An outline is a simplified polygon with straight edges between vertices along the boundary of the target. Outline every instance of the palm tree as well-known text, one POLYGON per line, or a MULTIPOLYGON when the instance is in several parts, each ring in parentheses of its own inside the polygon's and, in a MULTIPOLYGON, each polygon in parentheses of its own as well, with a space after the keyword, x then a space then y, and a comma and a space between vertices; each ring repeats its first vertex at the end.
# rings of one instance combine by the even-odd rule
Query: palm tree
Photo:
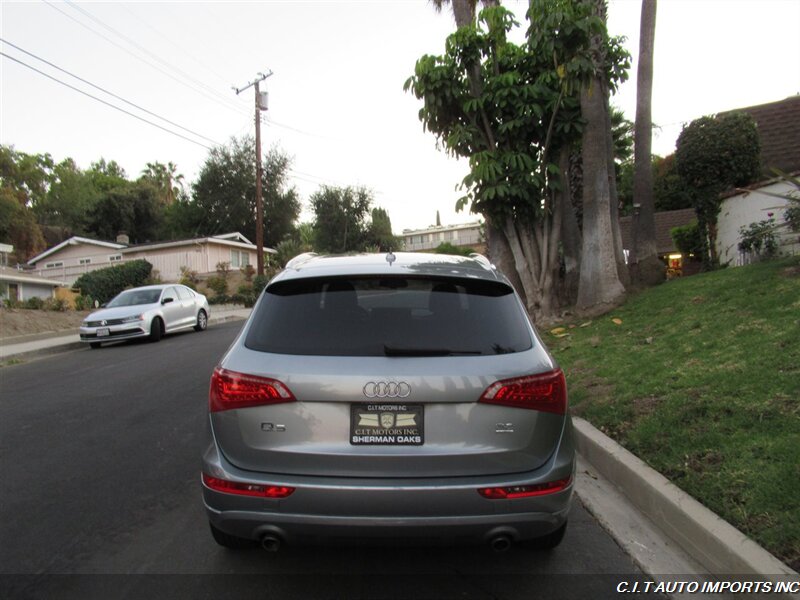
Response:
MULTIPOLYGON (((621 246, 615 237, 612 222, 612 184, 614 180, 613 159, 610 155, 611 150, 608 87, 603 79, 603 66, 606 59, 603 43, 598 33, 592 46, 593 60, 597 67, 594 76, 583 84, 580 94, 581 113, 586 122, 583 132, 582 147, 583 181, 583 240, 577 306, 580 310, 615 304, 624 297, 625 289, 620 279, 617 256, 621 251, 621 246)), ((594 13, 606 22, 606 9, 604 0, 588 0, 593 6, 594 13)))
POLYGON ((174 202, 183 190, 184 175, 177 173, 177 166, 170 161, 165 165, 157 161, 155 162, 146 164, 146 168, 142 172, 142 178, 152 183, 159 191, 159 198, 162 203, 168 206, 174 202))
POLYGON ((635 131, 635 154, 633 195, 635 208, 632 223, 631 239, 632 243, 630 261, 634 278, 638 282, 650 285, 657 283, 664 279, 665 269, 658 257, 655 236, 653 183, 651 150, 652 134, 652 123, 651 112, 652 98, 654 42, 656 19, 657 0, 642 0, 640 28, 640 42, 637 75, 637 101, 635 131))

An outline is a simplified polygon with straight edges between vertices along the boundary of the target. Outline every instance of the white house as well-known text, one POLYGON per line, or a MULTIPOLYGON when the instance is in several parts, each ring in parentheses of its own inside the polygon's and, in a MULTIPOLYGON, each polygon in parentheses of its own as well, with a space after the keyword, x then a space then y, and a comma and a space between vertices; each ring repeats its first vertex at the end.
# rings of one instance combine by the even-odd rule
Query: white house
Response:
MULTIPOLYGON (((59 279, 71 285, 84 273, 127 261, 141 259, 147 260, 165 281, 178 281, 181 276, 181 268, 185 267, 201 274, 214 273, 217 263, 228 262, 233 270, 256 264, 256 246, 240 233, 236 232, 216 236, 129 246, 122 239, 117 242, 106 242, 75 236, 32 258, 28 263, 33 269, 32 274, 47 279, 59 279)), ((274 249, 264 247, 265 253, 277 253, 274 249)))
POLYGON ((476 221, 462 224, 445 226, 433 226, 423 229, 411 230, 407 229, 402 232, 401 236, 404 242, 404 250, 412 252, 433 250, 441 244, 447 242, 455 246, 472 248, 479 252, 485 252, 485 244, 482 234, 482 222, 476 221))
POLYGON ((7 299, 14 301, 24 301, 33 298, 49 299, 55 297, 56 288, 65 286, 65 282, 40 277, 12 268, 0 266, 0 300, 7 299))
POLYGON ((738 245, 741 240, 740 228, 766 220, 774 219, 779 254, 800 254, 800 233, 791 232, 786 224, 785 211, 791 202, 778 196, 797 192, 797 187, 779 178, 752 185, 745 189, 734 192, 723 200, 717 224, 717 249, 720 263, 737 266, 751 262, 752 258, 738 249, 738 245))

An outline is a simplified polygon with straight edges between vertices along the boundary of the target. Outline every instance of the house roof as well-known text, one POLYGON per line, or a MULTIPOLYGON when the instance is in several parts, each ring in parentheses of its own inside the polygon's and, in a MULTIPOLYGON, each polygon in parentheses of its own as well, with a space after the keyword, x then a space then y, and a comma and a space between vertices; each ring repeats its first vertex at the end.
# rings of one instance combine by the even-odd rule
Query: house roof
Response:
MULTIPOLYGON (((695 210, 692 208, 676 210, 656 212, 654 215, 657 252, 660 254, 668 253, 676 250, 675 246, 670 234, 672 228, 689 224, 696 218, 695 210)), ((625 216, 620 218, 620 224, 623 246, 626 250, 631 248, 631 228, 632 216, 625 216)))
POLYGON ((757 125, 761 144, 761 155, 764 172, 768 176, 774 175, 772 169, 777 168, 784 172, 788 172, 800 170, 800 95, 795 95, 780 101, 728 111, 719 114, 728 114, 734 112, 744 112, 752 116, 757 125))
POLYGON ((121 249, 126 248, 126 245, 122 244, 91 239, 78 236, 74 236, 32 258, 28 262, 29 265, 33 265, 37 262, 49 256, 65 247, 70 245, 87 244, 116 249, 121 249))
POLYGON ((66 283, 34 276, 13 268, 5 267, 0 266, 0 281, 46 285, 54 287, 66 287, 66 283))
MULTIPOLYGON (((160 242, 130 246, 121 251, 121 253, 133 253, 151 250, 210 243, 252 250, 256 250, 256 246, 250 242, 246 237, 238 233, 222 235, 165 242, 160 242)), ((278 253, 275 249, 264 246, 264 251, 273 254, 278 253)))
MULTIPOLYGON (((39 261, 70 245, 87 244, 120 250, 121 253, 134 253, 138 251, 207 243, 212 243, 255 250, 256 246, 249 241, 245 236, 236 232, 214 236, 166 242, 159 242, 147 244, 129 245, 103 241, 78 236, 74 236, 47 250, 29 260, 28 265, 34 265, 39 261)), ((276 249, 265 247, 264 251, 275 254, 276 249)))
POLYGON ((476 221, 461 224, 442 226, 431 226, 426 228, 411 230, 405 228, 402 232, 401 236, 407 236, 419 234, 450 231, 468 229, 474 229, 480 227, 483 223, 480 221, 476 221))

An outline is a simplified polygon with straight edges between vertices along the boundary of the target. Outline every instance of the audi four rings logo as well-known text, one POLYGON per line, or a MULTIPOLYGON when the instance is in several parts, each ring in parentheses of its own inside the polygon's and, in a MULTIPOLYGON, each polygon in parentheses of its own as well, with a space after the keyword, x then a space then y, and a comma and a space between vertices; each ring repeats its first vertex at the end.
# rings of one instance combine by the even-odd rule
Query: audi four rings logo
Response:
POLYGON ((369 398, 405 398, 409 396, 411 391, 410 385, 405 382, 369 382, 364 386, 363 391, 364 395, 369 398))

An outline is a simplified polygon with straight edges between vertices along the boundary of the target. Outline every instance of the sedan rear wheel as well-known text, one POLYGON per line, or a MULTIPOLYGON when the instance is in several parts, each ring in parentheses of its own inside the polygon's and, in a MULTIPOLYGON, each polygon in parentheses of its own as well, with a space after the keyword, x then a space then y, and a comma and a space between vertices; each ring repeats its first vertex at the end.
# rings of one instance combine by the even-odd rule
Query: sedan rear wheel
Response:
POLYGON ((197 321, 194 327, 194 331, 200 332, 204 331, 207 327, 208 323, 208 319, 207 315, 205 311, 201 309, 197 316, 197 321))
POLYGON ((157 317, 153 319, 151 324, 149 340, 152 342, 158 342, 162 337, 164 332, 164 328, 163 321, 157 317))

